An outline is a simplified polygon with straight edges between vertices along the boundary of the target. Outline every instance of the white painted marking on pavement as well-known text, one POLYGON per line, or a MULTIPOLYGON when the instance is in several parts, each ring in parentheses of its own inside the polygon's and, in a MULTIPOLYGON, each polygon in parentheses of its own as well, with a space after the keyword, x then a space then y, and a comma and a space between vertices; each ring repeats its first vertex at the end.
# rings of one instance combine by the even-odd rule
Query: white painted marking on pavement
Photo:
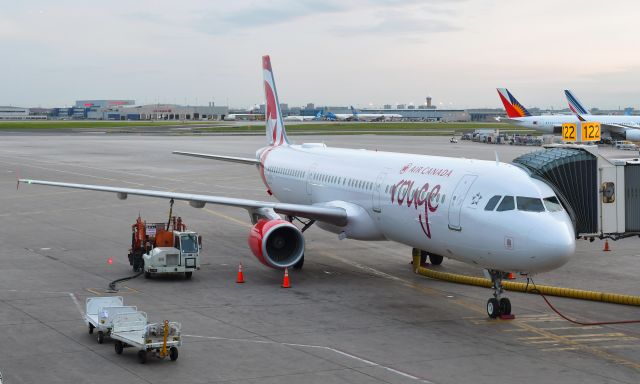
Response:
POLYGON ((292 343, 287 343, 263 340, 256 340, 229 338, 212 336, 188 335, 183 335, 184 337, 188 337, 204 339, 229 341, 255 343, 260 344, 274 344, 286 346, 295 347, 318 349, 330 351, 371 366, 382 368, 392 373, 426 384, 435 384, 432 382, 395 369, 374 362, 357 356, 334 348, 318 345, 311 345, 292 343))

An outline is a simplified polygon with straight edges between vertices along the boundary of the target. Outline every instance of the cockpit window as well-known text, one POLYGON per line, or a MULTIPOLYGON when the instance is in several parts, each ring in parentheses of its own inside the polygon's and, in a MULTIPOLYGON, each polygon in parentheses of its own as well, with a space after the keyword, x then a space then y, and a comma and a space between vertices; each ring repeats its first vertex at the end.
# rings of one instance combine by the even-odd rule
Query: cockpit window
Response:
POLYGON ((505 196, 501 202, 497 209, 497 211, 505 211, 514 210, 515 208, 515 204, 514 197, 512 196, 505 196))
POLYGON ((547 210, 551 212, 562 211, 563 209, 562 205, 559 202, 556 196, 552 196, 543 199, 545 207, 547 208, 547 210))
POLYGON ((535 212, 544 212, 545 208, 543 204, 541 199, 529 197, 517 196, 516 201, 517 199, 517 204, 518 210, 522 211, 535 212))
POLYGON ((496 206, 500 200, 501 196, 500 195, 496 195, 489 199, 489 200, 484 209, 487 211, 493 211, 496 206))

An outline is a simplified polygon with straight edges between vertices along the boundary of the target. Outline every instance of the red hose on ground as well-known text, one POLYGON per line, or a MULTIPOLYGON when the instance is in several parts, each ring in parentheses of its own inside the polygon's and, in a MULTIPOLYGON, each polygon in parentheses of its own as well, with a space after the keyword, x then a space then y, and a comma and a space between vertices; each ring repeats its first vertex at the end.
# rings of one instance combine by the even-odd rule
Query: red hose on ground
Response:
POLYGON ((552 305, 545 295, 535 288, 535 284, 531 278, 532 285, 533 283, 534 289, 530 292, 534 292, 540 295, 549 307, 559 316, 569 322, 575 324, 583 326, 609 325, 622 324, 627 324, 640 323, 640 319, 636 320, 607 321, 605 322, 584 322, 572 319, 568 317, 563 314, 552 305))

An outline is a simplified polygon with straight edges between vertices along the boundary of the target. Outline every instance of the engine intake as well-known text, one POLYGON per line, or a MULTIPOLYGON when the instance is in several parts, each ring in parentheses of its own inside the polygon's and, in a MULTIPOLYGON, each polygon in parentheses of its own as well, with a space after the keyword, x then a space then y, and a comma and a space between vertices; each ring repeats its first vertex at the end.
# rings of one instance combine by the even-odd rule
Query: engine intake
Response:
POLYGON ((249 246, 253 253, 261 263, 272 268, 282 269, 290 267, 297 263, 304 255, 304 237, 301 231, 295 226, 289 222, 281 219, 272 220, 260 219, 254 226, 250 232, 248 240, 249 246))

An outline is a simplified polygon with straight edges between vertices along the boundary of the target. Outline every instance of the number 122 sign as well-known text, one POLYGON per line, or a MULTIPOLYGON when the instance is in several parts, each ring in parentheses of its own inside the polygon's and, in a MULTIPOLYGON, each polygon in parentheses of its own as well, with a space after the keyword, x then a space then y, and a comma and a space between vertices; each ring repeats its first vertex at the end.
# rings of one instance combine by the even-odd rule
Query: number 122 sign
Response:
POLYGON ((601 126, 599 122, 582 122, 582 141, 599 141, 601 138, 601 126))

